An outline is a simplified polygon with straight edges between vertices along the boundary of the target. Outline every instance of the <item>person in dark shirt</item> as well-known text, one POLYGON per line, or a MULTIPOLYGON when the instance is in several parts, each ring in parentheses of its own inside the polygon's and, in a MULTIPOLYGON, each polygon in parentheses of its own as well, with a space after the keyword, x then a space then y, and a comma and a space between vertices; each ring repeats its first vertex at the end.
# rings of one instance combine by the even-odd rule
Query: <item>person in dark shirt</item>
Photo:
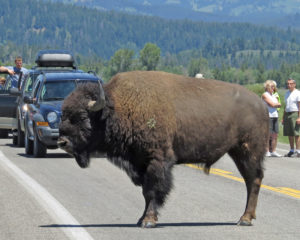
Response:
POLYGON ((13 67, 11 66, 4 67, 0 67, 0 71, 3 72, 8 72, 12 77, 12 85, 10 86, 21 89, 23 82, 25 78, 28 74, 28 70, 26 68, 22 67, 23 63, 22 57, 19 56, 15 58, 15 65, 17 65, 13 67))
POLYGON ((10 69, 5 68, 7 67, 1 66, 0 67, 0 72, 6 72, 11 75, 15 74, 14 73, 14 71, 10 69))

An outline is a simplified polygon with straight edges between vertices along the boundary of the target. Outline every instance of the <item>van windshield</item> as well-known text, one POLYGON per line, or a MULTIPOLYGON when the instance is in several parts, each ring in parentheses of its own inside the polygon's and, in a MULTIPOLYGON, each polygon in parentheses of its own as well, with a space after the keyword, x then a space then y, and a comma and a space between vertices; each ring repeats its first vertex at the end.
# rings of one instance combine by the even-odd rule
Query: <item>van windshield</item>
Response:
POLYGON ((74 81, 56 81, 54 82, 47 82, 43 85, 40 97, 41 102, 42 101, 56 101, 65 99, 76 87, 76 82, 74 81))

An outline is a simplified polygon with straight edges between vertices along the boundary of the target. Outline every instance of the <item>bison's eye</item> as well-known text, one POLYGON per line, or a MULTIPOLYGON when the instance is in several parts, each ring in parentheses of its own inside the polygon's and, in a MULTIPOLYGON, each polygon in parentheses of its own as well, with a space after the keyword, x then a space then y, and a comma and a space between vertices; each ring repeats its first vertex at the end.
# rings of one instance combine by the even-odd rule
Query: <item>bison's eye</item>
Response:
POLYGON ((78 123, 80 119, 76 117, 73 117, 69 119, 71 124, 73 124, 74 125, 78 123))
POLYGON ((62 121, 66 121, 69 120, 70 124, 73 125, 79 125, 87 119, 88 119, 88 115, 86 111, 82 111, 74 112, 64 111, 61 117, 62 121))
POLYGON ((66 116, 62 114, 61 117, 61 118, 62 121, 66 121, 67 119, 67 117, 66 116))
POLYGON ((86 118, 88 118, 86 113, 84 112, 78 112, 70 116, 69 121, 70 119, 70 123, 76 125, 76 124, 80 124, 85 121, 88 119, 86 118))

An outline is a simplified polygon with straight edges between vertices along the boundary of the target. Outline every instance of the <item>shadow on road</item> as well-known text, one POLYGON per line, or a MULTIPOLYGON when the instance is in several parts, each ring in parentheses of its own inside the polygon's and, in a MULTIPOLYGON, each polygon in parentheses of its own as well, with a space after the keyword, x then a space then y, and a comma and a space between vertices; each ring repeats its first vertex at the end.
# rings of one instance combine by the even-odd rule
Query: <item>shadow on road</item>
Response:
MULTIPOLYGON (((138 227, 137 224, 94 224, 78 225, 58 224, 54 224, 50 225, 42 225, 38 227, 45 228, 80 228, 116 228, 114 227, 121 228, 134 228, 138 227)), ((218 226, 235 226, 236 224, 237 223, 230 222, 226 222, 222 223, 218 222, 206 222, 200 223, 194 222, 188 223, 190 222, 184 222, 182 223, 163 223, 157 224, 156 228, 171 227, 197 227, 218 226)))
POLYGON ((19 147, 11 143, 2 143, 4 144, 0 144, 2 146, 6 146, 15 148, 19 148, 19 147))
MULTIPOLYGON (((73 158, 72 156, 66 153, 47 153, 47 155, 43 158, 73 158)), ((33 156, 32 155, 28 155, 24 153, 25 154, 21 153, 16 154, 22 157, 29 158, 33 158, 33 156)))

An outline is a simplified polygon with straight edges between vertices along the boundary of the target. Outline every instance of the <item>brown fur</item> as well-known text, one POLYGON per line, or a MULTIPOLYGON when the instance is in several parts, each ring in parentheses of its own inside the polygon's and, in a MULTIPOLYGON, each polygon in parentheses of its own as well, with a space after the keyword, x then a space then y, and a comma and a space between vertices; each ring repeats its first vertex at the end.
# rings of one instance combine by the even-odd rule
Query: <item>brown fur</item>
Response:
POLYGON ((82 168, 88 166, 89 160, 89 153, 97 150, 106 151, 109 159, 121 168, 125 170, 134 183, 142 186, 146 204, 145 211, 139 222, 143 226, 154 226, 157 219, 157 208, 163 204, 172 186, 172 177, 171 170, 174 164, 187 163, 197 163, 204 164, 206 174, 214 163, 226 153, 231 156, 245 180, 247 187, 248 198, 245 212, 241 219, 241 224, 249 225, 254 217, 258 193, 263 173, 263 162, 268 131, 268 117, 266 108, 259 97, 240 86, 210 79, 197 79, 161 72, 153 72, 134 71, 115 75, 104 87, 106 106, 98 112, 89 112, 88 107, 88 101, 99 99, 99 93, 95 87, 90 85, 80 87, 65 100, 63 107, 63 120, 60 128, 61 140, 64 144, 63 148, 74 155, 82 168), (70 123, 74 115, 80 118, 82 124, 70 123))
POLYGON ((147 142, 152 148, 161 148, 161 144, 167 144, 175 153, 177 162, 191 163, 200 161, 209 165, 219 158, 240 142, 247 145, 248 152, 260 150, 261 154, 266 150, 262 147, 256 150, 257 141, 261 146, 265 146, 263 134, 267 134, 267 120, 265 108, 258 97, 241 86, 208 79, 196 79, 167 73, 155 72, 148 72, 146 76, 143 72, 130 72, 117 75, 104 88, 108 98, 114 102, 114 114, 120 122, 113 124, 120 124, 119 129, 131 131, 125 134, 128 138, 139 137, 143 142, 147 142), (192 156, 190 150, 194 150, 192 156))

